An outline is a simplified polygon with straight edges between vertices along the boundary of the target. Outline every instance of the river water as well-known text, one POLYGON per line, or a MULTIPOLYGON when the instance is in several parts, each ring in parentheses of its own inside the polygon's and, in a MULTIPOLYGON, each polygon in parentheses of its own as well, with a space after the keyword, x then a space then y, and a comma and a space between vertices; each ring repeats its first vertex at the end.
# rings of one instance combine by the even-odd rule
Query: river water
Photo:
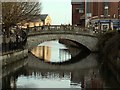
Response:
POLYGON ((8 76, 3 77, 2 84, 3 89, 10 88, 8 89, 14 88, 12 89, 16 90, 19 88, 76 88, 80 89, 87 88, 104 88, 119 87, 119 86, 116 81, 112 74, 107 70, 104 68, 105 69, 101 69, 102 66, 97 63, 97 54, 90 53, 88 52, 81 48, 69 47, 65 46, 64 44, 60 44, 59 41, 55 40, 57 41, 50 41, 39 44, 38 47, 33 48, 29 54, 28 58, 25 59, 8 66, 4 67, 5 68, 4 73, 8 73, 10 71, 8 70, 13 70, 12 72, 7 75, 8 76), (24 65, 22 67, 16 70, 13 68, 18 66, 20 65, 24 65))

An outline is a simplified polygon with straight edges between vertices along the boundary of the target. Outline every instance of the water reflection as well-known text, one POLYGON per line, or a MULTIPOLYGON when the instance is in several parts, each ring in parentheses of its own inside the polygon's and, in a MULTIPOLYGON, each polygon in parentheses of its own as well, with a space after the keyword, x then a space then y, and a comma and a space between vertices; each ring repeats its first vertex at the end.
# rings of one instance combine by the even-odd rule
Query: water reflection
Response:
POLYGON ((70 86, 70 73, 64 73, 50 72, 40 72, 34 73, 36 72, 32 72, 31 71, 32 75, 27 77, 25 76, 20 76, 17 81, 16 84, 17 82, 17 87, 20 88, 24 87, 27 88, 66 88, 64 87, 69 88, 70 86), (29 83, 28 81, 29 79, 29 83))
POLYGON ((49 42, 45 42, 39 45, 37 45, 39 46, 35 48, 31 51, 32 53, 33 54, 37 57, 44 60, 46 62, 54 62, 52 63, 57 62, 62 62, 69 61, 71 58, 80 53, 80 50, 77 48, 70 48, 70 49, 65 46, 66 45, 61 44, 57 41, 47 41, 49 42), (73 51, 74 51, 74 53, 70 53, 73 51), (75 51, 76 49, 76 53, 75 51))
POLYGON ((7 81, 5 82, 4 83, 4 87, 2 88, 9 88, 7 87, 12 88, 101 88, 105 87, 104 84, 103 80, 102 80, 97 71, 99 70, 94 68, 93 69, 89 69, 70 71, 51 71, 35 69, 36 68, 32 69, 28 67, 24 67, 22 68, 16 72, 4 78, 3 81, 7 81))
MULTIPOLYGON (((87 58, 80 62, 68 65, 53 65, 46 63, 38 62, 40 61, 36 58, 32 56, 34 55, 29 55, 29 57, 27 61, 27 65, 26 63, 25 66, 21 67, 20 69, 15 70, 15 68, 17 67, 7 67, 7 66, 5 67, 10 69, 7 69, 3 72, 5 73, 9 72, 9 70, 14 70, 16 71, 11 71, 13 73, 8 73, 8 75, 6 74, 6 76, 2 78, 2 90, 15 90, 18 88, 77 88, 85 90, 87 88, 108 88, 112 87, 115 88, 117 83, 116 84, 116 85, 114 84, 116 82, 115 79, 110 77, 114 77, 113 76, 109 71, 105 70, 106 74, 101 76, 100 72, 103 72, 103 70, 101 71, 99 66, 97 66, 97 63, 93 63, 94 62, 96 62, 96 58, 92 54, 90 58, 89 56, 89 62, 85 60, 87 60, 87 58), (79 66, 83 64, 84 68, 81 68, 81 66, 79 66), (86 66, 90 65, 89 66, 89 67, 86 66), (108 71, 109 72, 109 76, 108 73, 108 71), (107 82, 105 81, 106 79, 107 81, 107 82), (108 77, 103 77, 106 76, 108 77), (112 83, 113 83, 113 84, 109 84, 112 83), (92 56, 92 60, 91 58, 92 56), (84 61, 86 62, 83 62, 84 61), (92 65, 91 63, 92 62, 92 65)), ((20 65, 16 63, 16 64, 17 65, 13 64, 18 67, 20 65)), ((24 65, 24 61, 26 60, 22 60, 23 64, 24 65)), ((104 70, 106 69, 105 67, 104 70)), ((119 87, 118 85, 117 87, 119 87)))
POLYGON ((97 60, 97 55, 92 53, 88 56, 88 54, 86 54, 86 51, 81 51, 77 48, 69 48, 69 49, 65 46, 61 44, 58 44, 58 41, 54 41, 50 42, 45 42, 41 44, 37 47, 32 50, 32 55, 30 52, 27 60, 19 60, 19 62, 3 67, 3 71, 2 86, 3 90, 15 90, 18 88, 76 88, 85 90, 87 88, 99 88, 107 88, 114 87, 112 88, 119 87, 119 86, 114 78, 110 78, 114 76, 105 68, 101 69, 101 66, 98 65, 97 60), (68 59, 71 59, 69 60, 71 64, 53 64, 45 63, 38 59, 44 59, 45 62, 63 62, 68 59), (33 54, 37 56, 35 58, 33 55, 33 54), (76 63, 72 63, 76 61, 78 62, 76 63), (103 74, 100 74, 104 72, 107 72, 103 74))
POLYGON ((42 47, 37 47, 35 48, 31 51, 35 56, 41 58, 39 59, 44 59, 45 62, 50 62, 51 56, 51 48, 50 48, 47 46, 40 46, 42 47))

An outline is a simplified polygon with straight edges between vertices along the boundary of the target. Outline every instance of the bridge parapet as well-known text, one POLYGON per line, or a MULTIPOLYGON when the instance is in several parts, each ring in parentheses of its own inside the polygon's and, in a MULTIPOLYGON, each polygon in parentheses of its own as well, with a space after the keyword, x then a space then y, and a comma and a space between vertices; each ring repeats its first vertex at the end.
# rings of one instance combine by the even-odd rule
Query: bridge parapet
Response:
POLYGON ((76 30, 80 29, 81 30, 85 30, 77 26, 65 25, 48 25, 50 26, 46 25, 45 26, 41 26, 31 27, 31 29, 35 30, 35 28, 41 30, 67 30, 65 29, 69 30, 67 29, 72 30, 76 30))
POLYGON ((92 30, 88 29, 84 29, 76 26, 71 26, 57 25, 52 25, 48 26, 41 26, 37 27, 29 28, 29 33, 28 34, 29 36, 39 34, 64 34, 62 33, 71 34, 84 34, 94 36, 96 36, 96 34, 94 34, 92 30))

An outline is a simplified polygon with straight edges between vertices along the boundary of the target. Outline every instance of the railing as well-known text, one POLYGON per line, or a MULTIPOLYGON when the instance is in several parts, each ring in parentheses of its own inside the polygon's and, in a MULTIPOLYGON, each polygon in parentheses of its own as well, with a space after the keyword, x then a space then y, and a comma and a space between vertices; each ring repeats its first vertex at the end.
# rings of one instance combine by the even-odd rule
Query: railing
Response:
POLYGON ((88 28, 84 29, 86 28, 81 28, 77 26, 62 25, 61 25, 53 25, 49 26, 45 26, 33 27, 26 30, 30 30, 28 32, 28 36, 32 35, 41 34, 46 34, 57 33, 58 34, 65 33, 68 34, 66 33, 73 34, 83 34, 94 35, 92 36, 96 35, 94 34, 92 29, 86 29, 88 28))
POLYGON ((38 26, 29 28, 30 32, 31 31, 35 30, 33 31, 37 30, 86 30, 84 29, 83 29, 77 26, 73 26, 65 25, 48 25, 50 26, 47 25, 45 26, 38 26))
POLYGON ((10 53, 21 50, 24 50, 25 48, 26 41, 22 41, 18 42, 14 42, 2 43, 2 51, 1 49, 2 53, 1 52, 2 55, 10 53))
POLYGON ((24 50, 25 49, 24 45, 25 47, 25 42, 21 41, 22 42, 12 42, 6 43, 2 43, 2 55, 10 53, 21 50, 24 50))
POLYGON ((27 41, 27 33, 26 35, 24 31, 24 35, 23 33, 19 34, 18 33, 14 33, 8 36, 6 34, 2 34, 2 38, 1 36, 2 40, 2 42, 0 44, 2 47, 0 49, 0 54, 2 55, 10 53, 17 51, 22 50, 26 48, 25 46, 27 41))

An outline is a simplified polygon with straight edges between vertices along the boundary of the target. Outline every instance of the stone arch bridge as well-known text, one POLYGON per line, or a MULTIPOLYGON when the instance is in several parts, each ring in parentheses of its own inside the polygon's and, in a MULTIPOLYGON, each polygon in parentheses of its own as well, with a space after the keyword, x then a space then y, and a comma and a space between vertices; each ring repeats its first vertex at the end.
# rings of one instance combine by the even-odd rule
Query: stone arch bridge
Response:
POLYGON ((45 29, 43 30, 42 31, 40 27, 36 27, 38 28, 34 30, 34 28, 31 28, 30 32, 28 33, 28 37, 27 41, 28 45, 28 49, 30 50, 35 47, 39 44, 45 41, 56 40, 62 39, 66 39, 70 40, 75 41, 83 45, 89 49, 90 51, 94 51, 93 52, 98 50, 96 45, 98 41, 98 39, 95 34, 91 33, 93 32, 89 30, 84 30, 80 28, 72 28, 70 27, 66 29, 64 27, 64 29, 59 26, 59 27, 57 26, 53 26, 56 27, 51 29, 51 27, 47 28, 43 28, 45 29))

